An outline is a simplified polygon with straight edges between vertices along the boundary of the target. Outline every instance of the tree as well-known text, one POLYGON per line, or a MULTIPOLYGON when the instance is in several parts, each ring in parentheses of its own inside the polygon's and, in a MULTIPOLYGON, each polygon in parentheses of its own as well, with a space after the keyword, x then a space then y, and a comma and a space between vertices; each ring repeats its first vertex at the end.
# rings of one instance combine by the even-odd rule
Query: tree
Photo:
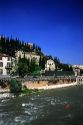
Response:
POLYGON ((60 64, 61 69, 63 69, 63 71, 73 71, 73 68, 67 64, 60 64))
POLYGON ((33 52, 35 52, 35 48, 36 48, 34 43, 33 46, 33 52))
POLYGON ((11 75, 17 75, 18 73, 18 65, 14 65, 16 66, 13 66, 11 71, 11 75))
POLYGON ((54 57, 54 59, 55 65, 57 69, 60 68, 61 70, 61 66, 60 61, 57 57, 54 57))
POLYGON ((14 79, 13 78, 10 82, 10 84, 9 89, 10 87, 10 92, 15 94, 16 95, 22 91, 22 86, 21 82, 14 79))
POLYGON ((42 54, 41 49, 40 47, 34 44, 33 45, 31 48, 29 44, 24 42, 25 41, 20 41, 20 40, 16 38, 17 39, 13 39, 11 36, 11 38, 7 37, 8 38, 1 36, 0 39, 0 52, 7 54, 11 56, 15 57, 15 52, 21 50, 21 51, 30 52, 35 52, 40 55, 42 54))
POLYGON ((30 72, 32 73, 35 69, 35 60, 31 59, 30 66, 30 72))
POLYGON ((29 70, 28 72, 28 67, 27 63, 21 62, 19 62, 18 65, 18 70, 19 76, 20 76, 24 77, 27 73, 28 75, 29 70))
POLYGON ((40 58, 39 65, 41 68, 42 69, 44 70, 45 69, 45 65, 48 59, 48 56, 43 56, 40 58))

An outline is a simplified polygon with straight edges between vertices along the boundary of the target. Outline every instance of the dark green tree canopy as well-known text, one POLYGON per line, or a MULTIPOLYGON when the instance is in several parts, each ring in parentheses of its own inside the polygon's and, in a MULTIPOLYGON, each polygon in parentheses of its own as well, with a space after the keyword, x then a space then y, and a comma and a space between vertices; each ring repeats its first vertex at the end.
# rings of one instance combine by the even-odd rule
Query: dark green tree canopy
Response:
POLYGON ((21 50, 21 51, 30 52, 35 52, 37 54, 41 55, 42 54, 41 49, 40 47, 34 44, 33 44, 31 48, 28 43, 29 42, 20 41, 20 40, 16 38, 16 39, 11 38, 13 37, 9 38, 8 36, 8 38, 1 36, 0 41, 0 52, 3 53, 7 54, 14 57, 15 56, 15 52, 21 50))
POLYGON ((14 79, 13 78, 10 82, 10 87, 9 85, 10 89, 10 92, 16 94, 21 92, 22 90, 22 86, 21 82, 14 79))

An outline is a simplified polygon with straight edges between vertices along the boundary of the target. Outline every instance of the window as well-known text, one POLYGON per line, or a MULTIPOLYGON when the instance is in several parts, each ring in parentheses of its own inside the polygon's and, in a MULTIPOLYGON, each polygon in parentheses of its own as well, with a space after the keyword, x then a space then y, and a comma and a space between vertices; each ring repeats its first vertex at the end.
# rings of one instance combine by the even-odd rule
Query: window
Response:
POLYGON ((0 62, 0 67, 3 67, 3 62, 0 62))
POLYGON ((11 67, 11 63, 8 62, 7 65, 9 67, 11 67))
POLYGON ((0 74, 3 74, 3 70, 1 68, 0 70, 0 74))
POLYGON ((9 57, 6 59, 9 61, 12 59, 9 57))
POLYGON ((0 57, 0 60, 2 60, 2 57, 0 57))

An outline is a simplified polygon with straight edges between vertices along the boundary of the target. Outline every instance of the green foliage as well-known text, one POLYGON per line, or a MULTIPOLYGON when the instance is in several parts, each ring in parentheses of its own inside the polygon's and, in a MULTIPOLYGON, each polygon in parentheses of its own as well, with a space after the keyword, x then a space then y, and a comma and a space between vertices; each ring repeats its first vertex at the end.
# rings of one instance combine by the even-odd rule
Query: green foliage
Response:
POLYGON ((30 59, 22 58, 23 59, 19 58, 18 67, 17 71, 19 75, 20 76, 24 77, 24 76, 29 74, 30 73, 34 74, 32 73, 36 72, 36 74, 39 74, 41 70, 41 69, 36 60, 30 60, 32 61, 28 60, 30 59))
POLYGON ((45 68, 46 61, 48 60, 48 56, 41 56, 39 62, 39 66, 42 67, 40 68, 44 70, 45 68))
POLYGON ((34 75, 40 75, 41 67, 40 69, 39 65, 35 65, 35 68, 33 72, 31 73, 34 75))
POLYGON ((67 64, 60 64, 60 69, 62 69, 64 71, 73 71, 73 70, 72 66, 70 66, 67 64))
POLYGON ((60 60, 56 57, 54 57, 54 61, 57 69, 60 68, 60 60))
POLYGON ((32 94, 40 92, 38 89, 29 89, 25 86, 24 85, 22 92, 24 94, 32 94))
POLYGON ((80 73, 82 76, 83 74, 83 70, 81 68, 80 73))
POLYGON ((22 61, 21 59, 18 63, 18 72, 20 76, 22 76, 26 75, 29 71, 29 70, 28 66, 27 61, 22 59, 22 61))
POLYGON ((30 48, 29 44, 24 42, 25 41, 20 41, 20 40, 16 38, 16 39, 11 38, 13 37, 9 38, 8 38, 1 36, 0 43, 0 52, 3 53, 7 54, 14 57, 15 56, 15 52, 21 50, 21 51, 30 52, 35 52, 40 55, 41 55, 42 51, 41 53, 41 48, 38 46, 34 44, 32 44, 34 45, 30 48))
POLYGON ((16 94, 21 92, 22 90, 22 86, 21 82, 18 81, 14 79, 13 78, 10 82, 10 86, 9 86, 10 88, 10 92, 16 94))

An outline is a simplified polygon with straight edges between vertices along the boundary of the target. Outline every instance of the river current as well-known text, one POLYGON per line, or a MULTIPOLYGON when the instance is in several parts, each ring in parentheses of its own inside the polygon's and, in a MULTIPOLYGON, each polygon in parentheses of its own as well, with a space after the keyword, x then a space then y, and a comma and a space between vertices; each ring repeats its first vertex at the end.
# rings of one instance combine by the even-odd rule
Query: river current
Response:
POLYGON ((28 96, 20 97, 12 99, 0 99, 0 125, 83 125, 83 87, 82 85, 80 86, 75 86, 66 88, 62 88, 53 90, 48 90, 41 92, 43 93, 37 94, 36 94, 28 96))

